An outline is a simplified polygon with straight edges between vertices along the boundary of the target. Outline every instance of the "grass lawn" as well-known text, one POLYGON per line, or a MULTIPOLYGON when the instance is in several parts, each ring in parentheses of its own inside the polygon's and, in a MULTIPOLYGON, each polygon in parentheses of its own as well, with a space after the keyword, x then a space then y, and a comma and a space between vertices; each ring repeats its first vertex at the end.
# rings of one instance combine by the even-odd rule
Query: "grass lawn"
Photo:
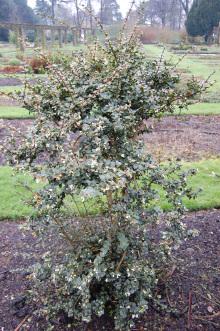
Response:
MULTIPOLYGON (((0 194, 0 219, 18 219, 29 215, 32 213, 32 209, 24 202, 30 200, 31 200, 32 194, 29 190, 22 186, 21 181, 28 183, 35 190, 39 185, 34 182, 29 176, 21 175, 17 175, 13 176, 13 169, 4 165, 0 169, 0 185, 1 189, 0 194)), ((185 200, 186 205, 189 210, 194 210, 214 208, 220 208, 220 159, 209 159, 198 162, 188 163, 184 163, 184 168, 195 168, 198 170, 198 174, 189 180, 189 184, 195 189, 201 188, 203 191, 201 192, 196 200, 185 200)), ((91 214, 97 213, 97 205, 94 201, 90 201, 87 205, 87 208, 91 214)), ((73 212, 77 212, 74 206, 70 206, 70 202, 68 202, 69 208, 67 208, 73 212)), ((162 203, 164 209, 168 209, 168 204, 165 202, 162 203)), ((83 208, 82 204, 80 208, 83 208)))
MULTIPOLYGON (((181 111, 181 113, 180 114, 178 110, 175 114, 176 115, 180 115, 178 114, 185 115, 220 115, 220 103, 202 103, 200 104, 195 104, 190 106, 188 110, 181 111)), ((30 119, 35 117, 33 115, 29 113, 29 111, 25 109, 20 107, 6 106, 0 106, 0 119, 30 119)))
MULTIPOLYGON (((194 115, 220 115, 220 103, 197 103, 199 104, 194 104, 189 106, 188 110, 182 110, 180 114, 185 115, 185 114, 194 115)), ((179 110, 177 113, 178 114, 179 114, 179 110)))
POLYGON ((23 87, 24 86, 21 85, 17 86, 0 86, 0 94, 1 92, 6 93, 12 93, 18 91, 22 91, 23 87))
POLYGON ((186 168, 194 167, 198 170, 198 174, 190 179, 189 184, 194 188, 200 188, 204 191, 201 192, 196 200, 191 200, 186 201, 187 208, 191 210, 207 209, 216 208, 220 208, 220 159, 209 159, 195 163, 184 164, 186 168))
POLYGON ((33 118, 33 115, 29 113, 29 111, 23 108, 10 106, 0 106, 0 119, 24 119, 33 118))
POLYGON ((31 214, 31 209, 26 203, 27 200, 31 199, 32 193, 26 189, 22 183, 28 182, 34 189, 38 186, 33 182, 29 176, 19 175, 13 176, 13 170, 9 167, 4 166, 0 168, 0 188, 1 186, 0 195, 0 219, 15 219, 22 218, 31 214))
MULTIPOLYGON (((8 61, 9 63, 11 59, 16 59, 16 55, 21 53, 20 52, 16 47, 15 45, 7 43, 0 43, 0 53, 1 55, 0 60, 0 64, 3 65, 8 65, 8 61)), ((44 52, 55 54, 59 52, 63 53, 67 55, 71 55, 73 51, 79 51, 86 47, 85 46, 81 44, 82 45, 74 45, 71 43, 65 44, 64 43, 62 48, 60 48, 58 44, 56 44, 52 47, 48 42, 46 51, 44 52)), ((38 55, 39 51, 36 51, 33 47, 31 48, 27 48, 26 46, 24 54, 24 58, 29 57, 33 57, 38 55)))
MULTIPOLYGON (((189 108, 190 109, 181 111, 181 113, 178 111, 174 114, 177 115, 220 115, 220 103, 198 103, 200 104, 196 104, 189 106, 189 108)), ((0 119, 30 119, 35 117, 33 115, 29 113, 29 111, 25 109, 20 107, 8 106, 0 106, 0 119)))

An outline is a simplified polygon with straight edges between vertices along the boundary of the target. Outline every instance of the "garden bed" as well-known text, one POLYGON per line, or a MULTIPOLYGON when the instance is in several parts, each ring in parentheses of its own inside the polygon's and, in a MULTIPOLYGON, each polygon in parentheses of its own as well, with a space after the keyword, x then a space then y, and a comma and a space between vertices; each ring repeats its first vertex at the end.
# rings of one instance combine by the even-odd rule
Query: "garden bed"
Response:
POLYGON ((152 121, 153 131, 149 134, 144 135, 144 139, 146 144, 146 151, 150 152, 158 158, 162 160, 169 158, 174 158, 178 157, 185 160, 196 160, 220 155, 220 116, 204 116, 187 115, 183 116, 169 116, 164 118, 160 121, 152 121))
MULTIPOLYGON (((12 126, 16 128, 17 129, 21 130, 22 134, 23 133, 31 126, 33 121, 32 120, 25 119, 21 120, 1 120, 0 125, 0 149, 5 139, 7 139, 7 137, 9 133, 7 129, 9 126, 12 126)), ((5 159, 4 152, 1 152, 0 157, 0 165, 5 164, 5 159)))
MULTIPOLYGON (((173 266, 170 270, 170 276, 167 280, 167 284, 160 284, 158 291, 163 296, 163 303, 177 310, 170 313, 160 313, 152 309, 145 316, 138 324, 134 331, 152 330, 177 331, 186 331, 188 326, 190 330, 212 331, 220 329, 220 227, 220 210, 211 210, 188 214, 185 219, 185 224, 190 228, 195 228, 200 231, 200 235, 184 244, 182 248, 178 249, 175 254, 181 260, 178 265, 174 262, 173 266)), ((26 292, 31 286, 27 269, 31 265, 42 256, 42 252, 36 244, 36 239, 34 239, 30 232, 23 233, 19 228, 19 223, 3 221, 0 224, 0 243, 1 248, 0 257, 0 264, 2 268, 0 272, 0 289, 1 293, 0 304, 0 328, 2 327, 9 331, 13 330, 23 321, 29 317, 33 316, 33 308, 26 303, 26 292), (31 254, 32 258, 27 257, 26 253, 31 254)), ((100 321, 96 321, 87 328, 79 328, 75 330, 80 330, 101 331, 105 325, 107 331, 113 330, 111 324, 107 318, 100 321)), ((29 327, 22 326, 19 330, 44 331, 43 322, 41 320, 41 327, 36 325, 36 318, 29 327)), ((67 330, 67 327, 61 323, 55 330, 67 330)))
POLYGON ((23 84, 21 80, 19 78, 9 77, 0 77, 0 86, 16 86, 21 85, 23 84))

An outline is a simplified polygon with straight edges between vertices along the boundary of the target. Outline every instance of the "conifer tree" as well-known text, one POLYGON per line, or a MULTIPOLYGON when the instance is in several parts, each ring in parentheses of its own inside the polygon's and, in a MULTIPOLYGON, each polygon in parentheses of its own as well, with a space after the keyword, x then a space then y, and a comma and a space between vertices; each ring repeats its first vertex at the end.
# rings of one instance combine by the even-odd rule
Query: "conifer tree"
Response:
POLYGON ((189 35, 192 36, 204 36, 206 41, 210 38, 213 32, 214 27, 219 25, 220 17, 220 1, 218 0, 194 0, 192 7, 187 18, 186 24, 186 28, 189 35))

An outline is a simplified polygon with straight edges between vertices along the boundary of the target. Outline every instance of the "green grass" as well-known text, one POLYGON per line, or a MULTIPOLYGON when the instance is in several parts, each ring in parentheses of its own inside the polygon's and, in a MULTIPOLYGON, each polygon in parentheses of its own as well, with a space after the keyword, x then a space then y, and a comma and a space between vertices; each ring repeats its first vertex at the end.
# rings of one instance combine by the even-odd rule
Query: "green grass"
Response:
POLYGON ((186 201, 186 206, 191 210, 209 209, 214 208, 220 208, 220 159, 210 159, 194 163, 185 164, 186 168, 194 167, 198 170, 198 174, 191 179, 190 179, 189 183, 194 189, 201 188, 203 192, 201 192, 196 200, 190 200, 186 201))
MULTIPOLYGON (((216 103, 203 103, 199 104, 195 104, 190 106, 188 110, 181 111, 181 114, 178 110, 175 115, 180 115, 178 114, 185 115, 220 115, 220 104, 216 103)), ((6 106, 0 106, 0 119, 30 119, 35 117, 33 115, 29 113, 29 111, 25 109, 20 107, 6 106)))
MULTIPOLYGON (((0 219, 19 219, 29 215, 33 212, 31 208, 25 204, 25 201, 31 200, 32 196, 31 192, 23 187, 20 182, 25 181, 34 189, 40 186, 32 180, 30 176, 20 175, 13 176, 13 169, 9 167, 3 166, 0 169, 0 185, 1 189, 0 194, 0 219)), ((185 204, 189 210, 194 210, 214 208, 220 208, 220 159, 210 159, 198 162, 184 163, 184 168, 195 168, 198 170, 198 174, 189 180, 189 184, 195 189, 201 188, 203 190, 195 200, 185 200, 185 204)), ((97 205, 94 201, 90 201, 87 205, 90 214, 94 214, 98 212, 97 205)), ((76 208, 68 201, 68 210, 73 213, 76 212, 76 208)), ((164 209, 168 209, 168 205, 165 201, 161 204, 164 209)), ((81 211, 83 212, 83 206, 80 204, 81 211)))
POLYGON ((37 189, 37 185, 33 182, 29 176, 19 175, 13 176, 13 170, 9 167, 4 166, 0 168, 0 188, 1 186, 0 195, 0 219, 18 219, 23 218, 31 214, 32 210, 25 202, 32 197, 32 193, 22 186, 20 182, 27 182, 33 189, 37 189))
MULTIPOLYGON (((20 51, 16 49, 16 46, 12 44, 6 43, 0 43, 0 54, 1 52, 2 56, 0 59, 0 63, 5 64, 7 64, 11 59, 16 58, 17 53, 20 53, 20 51)), ((50 44, 47 45, 47 49, 45 49, 45 52, 54 53, 60 52, 68 55, 75 51, 83 49, 85 46, 81 44, 82 45, 73 45, 72 43, 68 43, 67 45, 63 44, 63 45, 62 49, 61 47, 60 49, 58 44, 54 44, 53 48, 52 49, 50 44)), ((38 51, 37 51, 33 48, 29 48, 25 47, 24 57, 31 57, 35 56, 40 52, 38 51)))
POLYGON ((29 111, 23 108, 18 107, 6 106, 0 106, 0 119, 24 119, 33 118, 33 115, 29 113, 29 111))
POLYGON ((1 92, 5 93, 9 93, 18 91, 22 91, 23 87, 24 86, 21 85, 17 86, 0 86, 0 94, 1 92))
POLYGON ((200 103, 196 104, 190 105, 188 110, 181 111, 181 114, 178 110, 176 114, 180 114, 185 115, 185 114, 194 115, 220 115, 220 103, 200 103))

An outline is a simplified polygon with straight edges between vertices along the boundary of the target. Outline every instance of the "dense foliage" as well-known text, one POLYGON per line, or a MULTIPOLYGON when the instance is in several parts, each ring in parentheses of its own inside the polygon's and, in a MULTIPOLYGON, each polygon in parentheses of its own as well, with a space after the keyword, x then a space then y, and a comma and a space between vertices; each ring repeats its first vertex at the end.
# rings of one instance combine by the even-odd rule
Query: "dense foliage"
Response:
POLYGON ((186 23, 186 28, 189 35, 194 36, 205 36, 206 40, 212 35, 214 27, 218 27, 220 20, 220 4, 219 0, 194 0, 193 4, 190 11, 189 12, 186 23))
POLYGON ((140 316, 152 305, 159 305, 159 297, 155 291, 158 281, 166 275, 166 267, 169 266, 173 248, 179 245, 188 235, 182 223, 182 216, 184 212, 183 197, 194 198, 194 193, 187 186, 187 179, 194 171, 183 172, 179 164, 157 164, 143 147, 142 134, 147 131, 148 119, 162 116, 165 112, 172 113, 177 105, 181 108, 187 106, 189 98, 199 93, 204 88, 193 79, 189 81, 184 89, 177 88, 180 78, 173 67, 166 67, 162 60, 150 62, 146 60, 134 35, 127 39, 122 36, 113 44, 107 37, 105 45, 95 44, 85 52, 75 56, 70 63, 64 61, 59 65, 50 66, 47 80, 40 83, 36 86, 29 86, 24 95, 24 104, 26 108, 35 113, 36 119, 33 127, 21 146, 16 145, 10 159, 12 164, 19 164, 21 168, 30 171, 36 179, 41 179, 44 184, 42 189, 36 192, 33 204, 38 209, 38 216, 32 218, 30 222, 32 229, 45 238, 47 243, 47 252, 44 256, 41 264, 36 266, 33 276, 35 283, 33 294, 40 312, 47 317, 48 323, 54 323, 63 315, 70 326, 77 322, 89 322, 95 316, 99 317, 106 313, 113 317, 117 330, 129 330, 140 316), (170 211, 163 211, 160 207, 162 198, 170 203, 170 211), (100 216, 91 216, 95 211, 100 216))

